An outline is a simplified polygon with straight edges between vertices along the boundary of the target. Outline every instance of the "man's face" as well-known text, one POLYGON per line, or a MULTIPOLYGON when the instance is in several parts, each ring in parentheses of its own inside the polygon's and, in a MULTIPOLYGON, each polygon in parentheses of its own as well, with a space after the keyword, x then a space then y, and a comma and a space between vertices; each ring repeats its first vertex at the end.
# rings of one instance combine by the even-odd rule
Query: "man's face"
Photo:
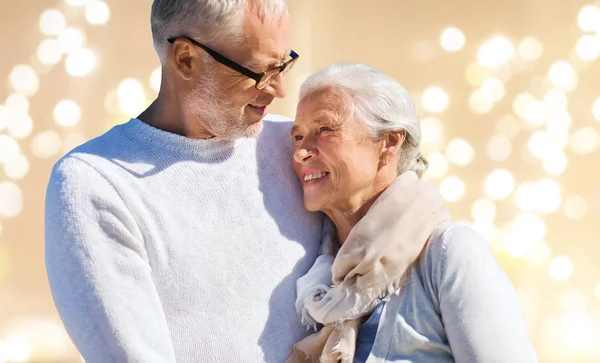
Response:
MULTIPOLYGON (((208 54, 204 54, 205 59, 209 59, 205 63, 201 78, 184 99, 184 112, 205 120, 208 131, 219 138, 233 138, 253 136, 260 132, 262 125, 261 121, 267 112, 267 108, 275 97, 281 98, 285 96, 285 90, 282 74, 278 75, 268 86, 261 90, 256 89, 254 80, 212 59, 208 54)), ((291 22, 289 14, 277 19, 262 19, 253 12, 248 12, 243 21, 244 41, 238 45, 224 43, 214 45, 212 49, 242 66, 257 73, 261 73, 272 67, 281 65, 288 56, 291 48, 291 22)), ((200 53, 203 49, 197 48, 200 53)))

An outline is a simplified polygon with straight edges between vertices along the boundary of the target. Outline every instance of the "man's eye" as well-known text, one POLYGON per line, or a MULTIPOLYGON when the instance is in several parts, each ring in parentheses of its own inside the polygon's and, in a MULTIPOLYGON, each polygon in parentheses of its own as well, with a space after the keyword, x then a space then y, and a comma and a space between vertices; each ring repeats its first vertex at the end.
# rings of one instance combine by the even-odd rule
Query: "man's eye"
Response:
POLYGON ((326 126, 321 126, 319 130, 319 132, 322 132, 320 133, 324 132, 333 131, 330 127, 326 126))
POLYGON ((304 138, 300 135, 295 135, 294 138, 295 141, 300 141, 304 138))

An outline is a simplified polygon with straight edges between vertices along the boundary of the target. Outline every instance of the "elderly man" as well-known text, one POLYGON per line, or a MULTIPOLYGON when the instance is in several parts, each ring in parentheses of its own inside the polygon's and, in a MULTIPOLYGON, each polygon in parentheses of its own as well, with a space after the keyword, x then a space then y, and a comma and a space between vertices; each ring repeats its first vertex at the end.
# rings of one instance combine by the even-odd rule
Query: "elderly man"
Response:
POLYGON ((74 149, 54 166, 47 192, 46 209, 46 262, 49 280, 56 307, 72 340, 88 363, 105 362, 284 362, 294 344, 307 334, 297 317, 294 305, 296 279, 307 272, 316 257, 323 223, 322 215, 305 211, 300 189, 290 166, 291 143, 288 123, 263 120, 272 101, 285 95, 283 74, 299 57, 291 48, 291 22, 284 0, 155 0, 152 5, 151 26, 155 46, 162 65, 162 85, 157 99, 141 115, 74 149))

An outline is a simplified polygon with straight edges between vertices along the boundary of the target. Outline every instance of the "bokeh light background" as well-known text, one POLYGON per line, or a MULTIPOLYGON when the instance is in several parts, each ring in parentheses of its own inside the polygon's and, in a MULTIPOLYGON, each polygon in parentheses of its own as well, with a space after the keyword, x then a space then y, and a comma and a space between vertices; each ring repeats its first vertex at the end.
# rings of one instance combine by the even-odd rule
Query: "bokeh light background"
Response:
MULTIPOLYGON (((600 2, 578 0, 401 0, 290 0, 294 22, 295 49, 302 57, 288 77, 288 98, 277 101, 269 111, 293 117, 299 84, 309 73, 335 61, 365 62, 390 74, 412 92, 422 118, 423 150, 432 165, 426 176, 439 186, 456 220, 471 224, 486 237, 494 254, 515 285, 540 362, 600 362, 600 58, 600 2)), ((149 26, 150 1, 84 0, 0 0, 0 261, 0 362, 81 362, 56 315, 46 279, 43 254, 43 210, 45 190, 52 164, 69 149, 138 114, 155 98, 160 82, 159 64, 153 50, 149 26)))

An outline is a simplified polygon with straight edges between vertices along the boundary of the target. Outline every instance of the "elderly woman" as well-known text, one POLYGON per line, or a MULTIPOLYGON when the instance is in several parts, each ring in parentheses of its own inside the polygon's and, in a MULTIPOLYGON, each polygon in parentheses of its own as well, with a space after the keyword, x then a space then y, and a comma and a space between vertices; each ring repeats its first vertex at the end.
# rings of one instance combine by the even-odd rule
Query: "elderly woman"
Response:
MULTIPOLYGON (((406 89, 380 71, 360 64, 341 64, 328 67, 311 76, 302 86, 295 124, 291 135, 295 144, 293 158, 294 169, 302 183, 306 208, 312 211, 323 211, 334 224, 322 243, 322 253, 308 274, 298 281, 297 308, 305 325, 323 327, 296 345, 288 362, 490 362, 512 363, 536 361, 516 295, 510 281, 496 262, 483 238, 470 227, 453 224, 434 185, 420 178, 428 165, 419 150, 421 134, 419 121, 412 101, 406 89), (348 237, 367 213, 375 217, 394 219, 383 233, 396 236, 384 242, 348 237)), ((361 225, 361 232, 370 227, 361 225)))

